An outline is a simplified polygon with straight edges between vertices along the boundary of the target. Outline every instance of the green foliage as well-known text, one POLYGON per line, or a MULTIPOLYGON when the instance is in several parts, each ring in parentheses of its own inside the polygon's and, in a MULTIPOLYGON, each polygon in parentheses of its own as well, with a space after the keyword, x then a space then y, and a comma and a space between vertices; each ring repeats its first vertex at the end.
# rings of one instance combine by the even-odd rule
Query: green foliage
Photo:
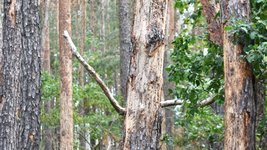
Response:
POLYGON ((186 149, 197 149, 195 148, 204 149, 213 149, 212 145, 219 144, 220 144, 223 138, 223 120, 222 116, 214 114, 211 109, 206 107, 207 108, 200 109, 200 111, 192 117, 188 118, 184 112, 178 111, 179 114, 177 115, 176 128, 181 130, 181 135, 175 138, 174 143, 186 149))
MULTIPOLYGON (((182 23, 182 30, 176 38, 174 42, 174 49, 171 55, 172 64, 166 69, 169 73, 169 80, 175 82, 176 86, 174 91, 171 92, 177 97, 184 100, 184 103, 180 109, 178 109, 176 113, 177 117, 176 123, 183 131, 182 136, 175 139, 175 143, 187 149, 191 149, 195 148, 202 149, 211 149, 212 143, 218 143, 222 141, 223 127, 223 121, 222 116, 216 114, 209 108, 198 108, 197 104, 211 93, 216 94, 215 101, 217 105, 221 105, 223 101, 224 84, 223 77, 223 65, 222 48, 209 41, 207 35, 206 24, 203 20, 200 3, 198 0, 183 0, 181 1, 176 1, 176 6, 181 14, 181 18, 185 18, 182 23), (197 35, 193 30, 198 30, 197 35), (192 11, 192 5, 194 9, 192 11)), ((267 57, 267 0, 255 0, 251 1, 252 8, 251 19, 248 23, 241 20, 235 19, 228 20, 230 25, 225 27, 225 31, 229 32, 232 38, 233 42, 241 44, 244 46, 245 50, 242 58, 247 60, 252 65, 255 76, 259 79, 266 79, 267 57)), ((257 140, 262 139, 265 132, 267 132, 263 125, 267 123, 265 118, 261 122, 257 131, 257 140)), ((171 141, 169 136, 165 136, 165 141, 171 141)))
POLYGON ((208 149, 212 148, 213 143, 220 143, 222 140, 223 125, 222 116, 215 114, 209 107, 201 108, 197 106, 199 102, 213 94, 217 95, 214 98, 218 106, 221 105, 223 101, 223 67, 222 48, 214 44, 208 40, 208 36, 204 19, 201 13, 202 7, 199 1, 177 1, 178 6, 177 6, 182 16, 186 16, 183 22, 183 26, 182 30, 176 38, 174 42, 174 49, 171 55, 172 65, 171 63, 167 69, 169 76, 169 80, 175 82, 176 86, 174 91, 172 93, 177 97, 184 100, 184 104, 176 112, 177 117, 176 122, 177 127, 183 130, 181 137, 174 137, 174 143, 179 145, 187 149, 192 149, 196 148, 201 149, 208 149), (188 12, 189 7, 193 8, 193 12, 188 12), (192 30, 198 31, 196 35, 192 30))
POLYGON ((267 10, 267 1, 265 0, 256 0, 252 1, 252 13, 251 17, 252 17, 250 22, 246 22, 242 20, 238 19, 234 19, 234 18, 230 20, 230 25, 225 27, 225 30, 229 32, 231 37, 232 37, 233 42, 240 44, 241 44, 245 47, 245 51, 243 56, 242 57, 246 59, 252 65, 254 73, 254 75, 258 78, 263 79, 267 78, 267 74, 266 70, 267 66, 267 14, 266 16, 267 10))
POLYGON ((44 107, 41 107, 41 120, 43 125, 52 127, 54 128, 59 125, 59 121, 60 117, 59 113, 59 109, 57 109, 59 97, 59 78, 56 76, 52 76, 50 75, 46 72, 42 72, 41 79, 42 82, 41 87, 42 94, 41 98, 43 102, 44 107), (51 112, 46 112, 44 108, 46 102, 50 102, 52 106, 57 106, 52 108, 50 111, 51 112))

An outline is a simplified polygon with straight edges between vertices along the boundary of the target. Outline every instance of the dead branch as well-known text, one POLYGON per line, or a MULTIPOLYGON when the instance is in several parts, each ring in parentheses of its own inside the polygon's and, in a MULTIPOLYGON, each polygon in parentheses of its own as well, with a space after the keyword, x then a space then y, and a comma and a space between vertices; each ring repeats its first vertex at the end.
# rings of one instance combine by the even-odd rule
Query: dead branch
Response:
MULTIPOLYGON (((169 100, 163 101, 161 102, 161 106, 162 108, 167 107, 179 105, 182 105, 184 101, 180 99, 172 99, 174 100, 169 100)), ((211 96, 199 102, 197 106, 200 107, 204 107, 210 105, 215 101, 214 97, 216 96, 214 95, 211 96)))
POLYGON ((65 30, 63 35, 70 47, 74 56, 76 57, 89 73, 96 81, 99 85, 103 91, 104 93, 108 98, 110 102, 117 112, 121 115, 125 114, 126 110, 121 106, 120 105, 117 100, 113 97, 110 91, 104 82, 100 77, 98 73, 96 72, 94 68, 89 65, 79 53, 71 38, 66 30, 65 30))

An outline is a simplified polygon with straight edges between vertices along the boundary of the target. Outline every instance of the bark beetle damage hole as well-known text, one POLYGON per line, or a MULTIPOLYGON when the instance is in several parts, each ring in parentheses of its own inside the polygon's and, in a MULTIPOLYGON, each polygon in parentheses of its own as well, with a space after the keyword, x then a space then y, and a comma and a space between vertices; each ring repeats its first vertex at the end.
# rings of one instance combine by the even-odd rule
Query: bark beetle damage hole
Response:
POLYGON ((8 15, 13 26, 15 25, 16 21, 16 0, 11 0, 10 5, 10 6, 9 10, 8 15))
POLYGON ((157 24, 155 23, 151 25, 150 30, 146 38, 147 38, 146 47, 146 52, 149 56, 153 56, 157 51, 157 49, 164 41, 164 37, 163 30, 160 30, 157 24))

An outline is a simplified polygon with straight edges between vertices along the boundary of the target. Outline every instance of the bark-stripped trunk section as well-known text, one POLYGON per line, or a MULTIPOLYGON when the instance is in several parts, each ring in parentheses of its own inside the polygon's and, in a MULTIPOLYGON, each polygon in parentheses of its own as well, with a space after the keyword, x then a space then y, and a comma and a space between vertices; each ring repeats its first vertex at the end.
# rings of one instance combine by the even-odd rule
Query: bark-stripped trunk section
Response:
POLYGON ((161 123, 162 117, 160 111, 160 103, 163 98, 163 92, 162 88, 163 82, 163 62, 165 45, 164 42, 165 27, 167 4, 167 0, 141 0, 135 2, 135 12, 132 34, 133 50, 131 58, 130 71, 128 85, 127 112, 125 120, 125 130, 124 149, 159 149, 159 139, 161 135, 161 123))
POLYGON ((0 115, 0 149, 6 150, 15 149, 38 149, 40 140, 40 117, 39 119, 40 111, 39 105, 40 99, 40 46, 39 14, 38 7, 38 0, 33 0, 26 3, 20 0, 4 0, 4 7, 3 34, 3 48, 1 52, 3 55, 3 98, 1 102, 3 106, 0 115))
MULTIPOLYGON (((251 150, 255 149, 255 117, 256 113, 254 88, 253 83, 253 76, 252 69, 249 63, 245 60, 240 57, 243 53, 243 45, 239 44, 233 44, 232 38, 230 34, 225 30, 223 34, 224 64, 225 86, 225 130, 224 145, 224 149, 228 150, 237 149, 247 150, 251 150)), ((249 21, 250 7, 250 2, 247 0, 223 0, 221 3, 221 11, 223 22, 232 18, 241 19, 245 21, 249 21)), ((230 21, 223 25, 225 27, 230 21)))
POLYGON ((59 35, 60 57, 60 75, 61 79, 60 84, 61 82, 60 93, 60 149, 63 150, 69 150, 73 149, 73 119, 72 98, 72 54, 67 42, 64 39, 62 35, 65 29, 69 32, 71 31, 71 11, 70 7, 71 3, 70 0, 59 0, 59 35))

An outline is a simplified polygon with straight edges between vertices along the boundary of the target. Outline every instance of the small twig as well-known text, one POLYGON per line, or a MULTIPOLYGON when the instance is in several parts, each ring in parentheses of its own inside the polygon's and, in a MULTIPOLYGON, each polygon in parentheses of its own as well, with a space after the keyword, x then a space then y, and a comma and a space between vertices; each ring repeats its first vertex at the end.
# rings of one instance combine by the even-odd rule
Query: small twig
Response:
POLYGON ((77 49, 69 35, 67 31, 65 30, 63 35, 64 37, 67 41, 71 49, 73 54, 80 62, 85 68, 93 78, 94 78, 101 88, 106 96, 107 96, 110 102, 117 112, 121 115, 125 114, 126 110, 123 107, 119 105, 118 101, 113 97, 110 91, 104 82, 100 77, 98 73, 94 70, 94 68, 89 65, 79 53, 77 50, 77 49))

